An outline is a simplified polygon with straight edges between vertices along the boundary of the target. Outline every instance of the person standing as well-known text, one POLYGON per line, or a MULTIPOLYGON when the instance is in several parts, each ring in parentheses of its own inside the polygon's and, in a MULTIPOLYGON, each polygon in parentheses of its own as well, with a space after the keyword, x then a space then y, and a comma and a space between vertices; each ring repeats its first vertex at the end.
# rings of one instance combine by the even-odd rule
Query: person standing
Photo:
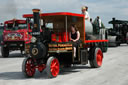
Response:
POLYGON ((85 15, 85 20, 91 21, 90 20, 90 16, 88 12, 88 7, 87 6, 83 6, 81 10, 83 12, 81 13, 85 15))
POLYGON ((95 31, 94 30, 95 34, 99 34, 100 29, 105 27, 104 26, 102 23, 102 21, 99 16, 97 16, 94 21, 93 23, 95 31))
POLYGON ((97 16, 97 23, 100 29, 102 26, 102 22, 99 16, 97 16))
POLYGON ((93 24, 93 21, 91 17, 90 20, 91 24, 93 24))

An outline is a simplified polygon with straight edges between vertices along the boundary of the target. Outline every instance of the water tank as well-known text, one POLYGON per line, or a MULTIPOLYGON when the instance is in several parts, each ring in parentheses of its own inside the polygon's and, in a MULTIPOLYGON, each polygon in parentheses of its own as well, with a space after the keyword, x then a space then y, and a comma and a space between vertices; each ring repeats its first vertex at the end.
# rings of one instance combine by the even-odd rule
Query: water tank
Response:
POLYGON ((90 21, 86 20, 85 21, 85 32, 88 34, 93 34, 93 27, 90 21))

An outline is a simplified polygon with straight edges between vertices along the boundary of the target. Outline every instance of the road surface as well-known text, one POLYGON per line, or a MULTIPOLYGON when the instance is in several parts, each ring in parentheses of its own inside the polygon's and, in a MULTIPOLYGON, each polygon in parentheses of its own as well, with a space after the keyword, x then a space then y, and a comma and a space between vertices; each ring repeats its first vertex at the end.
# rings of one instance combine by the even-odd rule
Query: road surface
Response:
POLYGON ((49 79, 47 76, 45 71, 42 73, 36 72, 36 75, 32 78, 25 78, 23 74, 22 73, 21 66, 22 68, 22 62, 24 58, 20 55, 20 52, 16 51, 12 53, 11 54, 9 58, 2 58, 0 53, 0 85, 128 85, 128 46, 126 45, 121 45, 120 47, 112 48, 112 47, 108 49, 108 52, 104 54, 104 58, 102 67, 101 68, 93 69, 88 65, 85 66, 79 65, 74 66, 70 68, 66 68, 61 70, 59 75, 55 78, 49 79))

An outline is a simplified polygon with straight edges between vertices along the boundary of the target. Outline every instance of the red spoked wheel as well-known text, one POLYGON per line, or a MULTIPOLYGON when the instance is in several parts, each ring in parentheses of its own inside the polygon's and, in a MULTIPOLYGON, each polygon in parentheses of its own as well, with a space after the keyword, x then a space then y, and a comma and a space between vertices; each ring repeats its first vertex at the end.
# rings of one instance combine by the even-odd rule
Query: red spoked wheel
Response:
POLYGON ((29 58, 25 58, 22 65, 22 71, 26 77, 33 77, 35 73, 35 69, 36 69, 34 64, 34 60, 33 59, 28 57, 29 58))
POLYGON ((103 56, 103 54, 100 48, 93 48, 91 51, 90 58, 91 56, 90 62, 90 66, 94 68, 97 68, 102 66, 103 56))
POLYGON ((57 76, 59 73, 59 62, 57 58, 51 57, 50 57, 47 62, 46 69, 46 73, 47 71, 48 76, 52 78, 57 76))
POLYGON ((51 72, 54 77, 56 77, 58 75, 59 71, 59 63, 57 59, 54 59, 51 63, 51 72))
POLYGON ((96 57, 97 65, 100 66, 102 65, 103 54, 101 50, 99 49, 97 52, 96 57))

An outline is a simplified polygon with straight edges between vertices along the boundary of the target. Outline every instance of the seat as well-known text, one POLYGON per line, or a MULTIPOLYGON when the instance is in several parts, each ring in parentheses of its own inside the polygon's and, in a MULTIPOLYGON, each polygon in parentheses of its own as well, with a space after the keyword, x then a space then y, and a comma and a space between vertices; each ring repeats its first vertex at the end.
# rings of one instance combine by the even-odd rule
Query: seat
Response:
POLYGON ((67 41, 66 40, 66 32, 62 32, 62 42, 67 42, 69 41, 69 32, 67 32, 67 41))

